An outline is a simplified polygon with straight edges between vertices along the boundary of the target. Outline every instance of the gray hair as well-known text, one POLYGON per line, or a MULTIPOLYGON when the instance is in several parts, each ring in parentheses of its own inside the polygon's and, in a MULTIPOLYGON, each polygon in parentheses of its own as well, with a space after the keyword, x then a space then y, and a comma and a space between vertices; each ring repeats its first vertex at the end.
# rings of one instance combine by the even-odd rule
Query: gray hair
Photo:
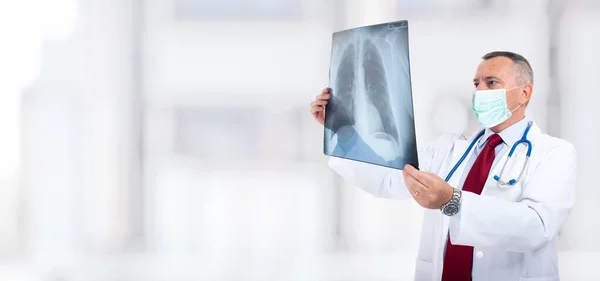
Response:
POLYGON ((534 80, 533 71, 531 66, 529 62, 522 56, 518 54, 512 52, 504 51, 494 51, 483 56, 482 59, 486 60, 491 59, 497 57, 505 57, 509 59, 514 63, 513 68, 515 75, 515 80, 516 86, 520 86, 529 83, 533 84, 534 80))

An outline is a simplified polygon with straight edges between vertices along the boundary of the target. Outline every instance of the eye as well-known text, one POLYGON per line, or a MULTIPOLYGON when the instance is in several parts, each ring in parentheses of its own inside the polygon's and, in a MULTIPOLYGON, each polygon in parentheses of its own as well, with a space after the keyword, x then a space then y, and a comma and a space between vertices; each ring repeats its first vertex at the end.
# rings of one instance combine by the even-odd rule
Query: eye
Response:
POLYGON ((499 84, 497 83, 499 82, 495 81, 492 80, 488 82, 488 86, 491 87, 499 84))
POLYGON ((474 83, 475 88, 477 88, 479 84, 480 83, 474 83))

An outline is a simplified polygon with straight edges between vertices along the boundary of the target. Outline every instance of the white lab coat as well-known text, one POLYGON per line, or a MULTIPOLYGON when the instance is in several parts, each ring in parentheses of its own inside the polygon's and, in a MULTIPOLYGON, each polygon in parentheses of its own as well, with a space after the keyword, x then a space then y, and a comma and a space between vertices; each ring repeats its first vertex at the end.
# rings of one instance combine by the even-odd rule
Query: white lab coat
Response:
MULTIPOLYGON (((441 281, 446 238, 449 233, 453 244, 474 246, 474 252, 472 276, 474 281, 509 281, 516 280, 554 281, 559 280, 556 237, 569 215, 575 201, 576 171, 576 150, 569 142, 542 133, 534 122, 528 135, 533 147, 530 162, 521 180, 514 186, 503 189, 498 187, 492 175, 499 174, 508 152, 495 157, 502 157, 493 168, 481 195, 464 191, 459 214, 452 217, 445 216, 438 210, 425 210, 416 265, 415 281, 441 281)), ((332 157, 329 161, 329 166, 350 183, 380 198, 411 198, 404 184, 401 171, 374 165, 332 157)), ((444 136, 433 144, 419 151, 419 170, 435 173, 444 179, 466 150, 475 135, 468 138, 444 136)), ((519 150, 513 155, 515 171, 511 171, 511 177, 515 177, 522 165, 525 153, 519 150)), ((463 163, 449 181, 450 186, 456 187, 465 169, 463 163)))

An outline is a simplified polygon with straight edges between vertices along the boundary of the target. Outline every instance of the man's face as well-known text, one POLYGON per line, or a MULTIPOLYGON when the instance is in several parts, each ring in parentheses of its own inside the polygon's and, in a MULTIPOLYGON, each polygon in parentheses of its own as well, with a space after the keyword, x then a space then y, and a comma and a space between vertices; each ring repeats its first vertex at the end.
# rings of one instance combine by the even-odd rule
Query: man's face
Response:
POLYGON ((509 58, 501 57, 496 57, 481 62, 477 70, 473 81, 476 90, 507 89, 507 104, 509 109, 513 111, 519 104, 520 94, 519 88, 512 89, 516 86, 522 86, 520 85, 515 85, 515 73, 513 69, 513 63, 509 58))

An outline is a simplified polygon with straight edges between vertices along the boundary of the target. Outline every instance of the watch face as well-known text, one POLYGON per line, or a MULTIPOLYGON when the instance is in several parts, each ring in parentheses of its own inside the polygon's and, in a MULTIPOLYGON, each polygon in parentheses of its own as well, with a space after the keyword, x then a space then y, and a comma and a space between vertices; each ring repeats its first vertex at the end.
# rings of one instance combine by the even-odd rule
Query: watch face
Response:
POLYGON ((443 208, 443 213, 448 216, 452 216, 456 214, 458 211, 458 205, 454 204, 449 204, 443 208))

